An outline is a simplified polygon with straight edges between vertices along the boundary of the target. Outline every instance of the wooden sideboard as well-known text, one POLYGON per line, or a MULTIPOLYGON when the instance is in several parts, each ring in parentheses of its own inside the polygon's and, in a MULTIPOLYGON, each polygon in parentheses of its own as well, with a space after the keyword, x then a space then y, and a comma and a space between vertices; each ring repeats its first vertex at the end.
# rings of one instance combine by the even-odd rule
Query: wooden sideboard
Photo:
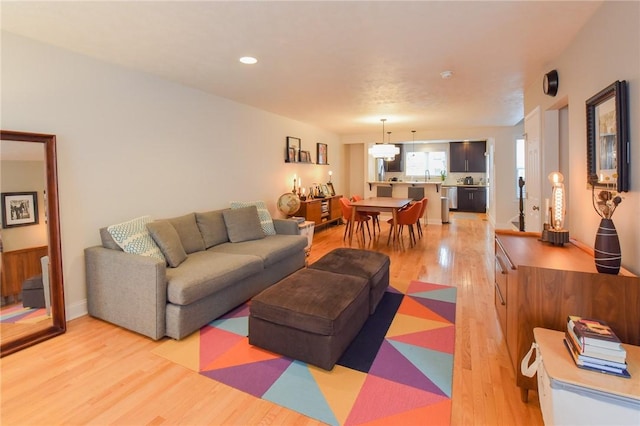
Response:
POLYGON ((48 255, 48 246, 41 246, 5 252, 2 253, 1 295, 3 299, 9 297, 13 297, 14 301, 20 299, 22 284, 24 280, 31 277, 42 273, 41 263, 40 258, 48 255))
POLYGON ((342 209, 340 203, 340 199, 343 195, 338 195, 329 197, 309 199, 301 201, 301 208, 296 212, 296 216, 300 216, 305 217, 306 220, 314 222, 316 226, 324 225, 330 223, 335 223, 340 221, 342 217, 342 209))
POLYGON ((517 385, 521 390, 522 400, 527 402, 529 389, 537 390, 537 379, 521 375, 520 363, 534 341, 533 328, 539 327, 565 332, 568 314, 598 318, 609 323, 624 344, 640 345, 640 279, 623 269, 619 275, 599 274, 596 269, 593 256, 574 242, 559 246, 541 242, 539 234, 495 230, 495 306, 515 372, 517 385))

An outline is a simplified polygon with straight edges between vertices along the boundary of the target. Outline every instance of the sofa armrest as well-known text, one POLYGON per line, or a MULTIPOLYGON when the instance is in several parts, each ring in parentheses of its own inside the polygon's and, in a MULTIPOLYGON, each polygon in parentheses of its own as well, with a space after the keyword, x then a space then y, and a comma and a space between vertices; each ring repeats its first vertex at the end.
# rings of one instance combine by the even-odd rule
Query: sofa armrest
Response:
POLYGON ((97 246, 85 249, 85 257, 88 311, 90 315, 158 340, 165 335, 167 294, 166 265, 159 259, 132 254, 97 246))
POLYGON ((292 219, 280 219, 274 218, 273 221, 275 229, 277 234, 286 235, 299 235, 300 233, 297 221, 292 219))

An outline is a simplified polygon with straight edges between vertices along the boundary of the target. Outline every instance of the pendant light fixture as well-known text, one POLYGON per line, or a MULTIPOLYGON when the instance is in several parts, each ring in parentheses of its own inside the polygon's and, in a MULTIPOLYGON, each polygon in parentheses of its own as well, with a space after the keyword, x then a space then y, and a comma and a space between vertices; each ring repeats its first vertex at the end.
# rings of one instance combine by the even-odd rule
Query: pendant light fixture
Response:
MULTIPOLYGON (((389 143, 385 143, 384 139, 385 129, 385 123, 386 119, 381 119, 383 127, 382 128, 382 143, 373 145, 368 151, 370 155, 376 158, 382 158, 388 161, 393 160, 400 151, 398 147, 389 143)), ((388 132, 390 136, 391 132, 388 132)))
POLYGON ((412 157, 415 157, 415 134, 416 130, 412 130, 412 139, 413 137, 412 144, 412 157))

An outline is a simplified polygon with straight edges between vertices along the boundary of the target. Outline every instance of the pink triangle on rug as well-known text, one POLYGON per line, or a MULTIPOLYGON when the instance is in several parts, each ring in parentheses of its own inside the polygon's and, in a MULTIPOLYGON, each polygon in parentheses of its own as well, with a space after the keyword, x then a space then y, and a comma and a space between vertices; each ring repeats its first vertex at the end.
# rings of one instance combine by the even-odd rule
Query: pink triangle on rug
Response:
POLYGON ((401 413, 367 422, 366 426, 417 425, 442 426, 446 426, 450 425, 451 411, 451 400, 445 400, 438 403, 403 412, 401 413))
POLYGON ((408 289, 406 294, 409 295, 413 293, 418 293, 427 291, 440 290, 451 288, 451 286, 429 283, 413 280, 409 285, 408 289))
POLYGON ((345 425, 357 425, 409 411, 429 405, 436 404, 449 398, 428 392, 419 390, 414 387, 409 386, 371 375, 369 375, 366 379, 362 389, 346 422, 345 425))
POLYGON ((447 327, 434 329, 403 335, 388 337, 388 339, 442 352, 453 354, 455 345, 455 325, 447 327))
POLYGON ((240 341, 246 338, 230 332, 217 328, 206 326, 200 330, 199 340, 200 338, 200 363, 199 361, 200 371, 204 370, 214 360, 226 352, 240 341))

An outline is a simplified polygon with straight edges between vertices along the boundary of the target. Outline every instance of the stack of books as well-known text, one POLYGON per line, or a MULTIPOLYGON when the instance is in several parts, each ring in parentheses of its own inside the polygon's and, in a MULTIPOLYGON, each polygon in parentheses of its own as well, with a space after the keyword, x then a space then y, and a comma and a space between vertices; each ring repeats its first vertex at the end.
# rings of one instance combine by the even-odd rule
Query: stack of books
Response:
POLYGON ((583 318, 571 315, 568 319, 564 342, 576 365, 581 368, 619 376, 629 378, 630 374, 627 369, 626 352, 619 339, 609 325, 602 321, 595 319, 583 318))
POLYGON ((304 223, 305 221, 305 217, 304 217, 293 216, 289 218, 297 221, 298 224, 304 223))

